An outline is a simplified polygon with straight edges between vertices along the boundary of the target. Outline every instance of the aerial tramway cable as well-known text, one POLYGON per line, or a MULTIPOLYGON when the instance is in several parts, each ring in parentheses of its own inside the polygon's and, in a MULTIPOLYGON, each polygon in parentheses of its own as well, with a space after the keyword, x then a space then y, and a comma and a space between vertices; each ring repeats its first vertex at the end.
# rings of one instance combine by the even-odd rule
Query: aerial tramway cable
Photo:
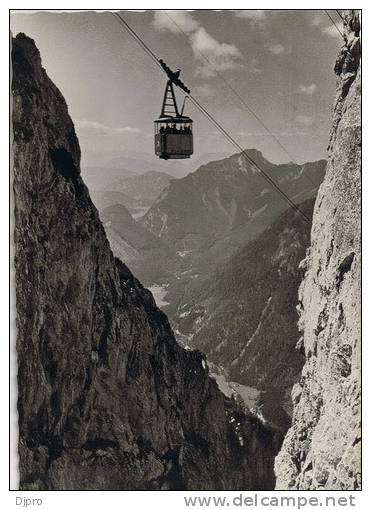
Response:
POLYGON ((138 43, 150 56, 159 67, 163 70, 158 58, 156 56, 152 50, 146 44, 136 33, 130 26, 122 17, 118 12, 113 12, 111 13, 114 17, 129 33, 138 43))
MULTIPOLYGON (((207 64, 211 66, 216 74, 232 92, 239 100, 245 108, 260 124, 263 128, 273 139, 277 144, 290 159, 294 163, 299 166, 299 164, 288 150, 282 143, 279 139, 268 127, 265 123, 253 109, 230 83, 216 68, 212 63, 208 57, 202 52, 196 48, 197 53, 204 59, 207 64)), ((170 15, 165 9, 164 13, 183 35, 188 36, 179 25, 170 15)), ((314 186, 318 186, 309 176, 305 175, 303 176, 314 186)))
MULTIPOLYGON (((333 24, 336 29, 339 33, 343 40, 345 41, 345 38, 343 33, 342 33, 332 17, 329 13, 328 10, 324 10, 327 15, 333 24)), ((339 16, 341 15, 338 12, 339 16)))
MULTIPOLYGON (((265 179, 283 198, 291 207, 295 210, 309 223, 312 221, 309 218, 274 181, 246 152, 234 139, 197 100, 190 94, 186 94, 193 103, 201 112, 221 133, 235 148, 239 150, 245 159, 257 169, 265 179)), ((115 18, 129 33, 160 68, 163 70, 161 63, 155 54, 141 38, 130 26, 118 12, 112 14, 115 18)))
POLYGON ((244 156, 246 160, 262 174, 266 181, 270 183, 273 188, 286 200, 289 204, 293 208, 310 223, 310 219, 306 215, 290 198, 275 182, 268 174, 261 169, 258 165, 246 152, 220 124, 214 119, 212 115, 208 113, 204 107, 191 95, 189 95, 190 99, 206 118, 208 118, 213 124, 238 151, 244 156))
POLYGON ((341 19, 344 23, 344 17, 343 16, 337 8, 336 11, 338 15, 341 19))

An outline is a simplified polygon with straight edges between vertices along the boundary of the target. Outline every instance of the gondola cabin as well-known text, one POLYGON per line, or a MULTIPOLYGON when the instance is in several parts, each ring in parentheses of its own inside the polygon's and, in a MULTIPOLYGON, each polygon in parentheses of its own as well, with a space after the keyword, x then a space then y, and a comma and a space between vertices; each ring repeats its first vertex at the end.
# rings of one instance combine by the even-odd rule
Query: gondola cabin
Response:
POLYGON ((184 159, 189 158, 193 153, 193 120, 187 116, 183 115, 184 107, 187 96, 185 97, 182 109, 180 113, 179 112, 174 91, 175 84, 189 95, 190 91, 179 78, 180 71, 174 72, 161 60, 158 60, 168 77, 163 100, 160 117, 154 121, 154 126, 155 132, 154 136, 155 146, 155 153, 159 158, 167 160, 170 159, 184 159))
POLYGON ((165 119, 159 119, 154 122, 155 130, 155 154, 162 159, 184 159, 189 158, 193 153, 193 138, 192 127, 193 121, 189 118, 167 118, 165 119))

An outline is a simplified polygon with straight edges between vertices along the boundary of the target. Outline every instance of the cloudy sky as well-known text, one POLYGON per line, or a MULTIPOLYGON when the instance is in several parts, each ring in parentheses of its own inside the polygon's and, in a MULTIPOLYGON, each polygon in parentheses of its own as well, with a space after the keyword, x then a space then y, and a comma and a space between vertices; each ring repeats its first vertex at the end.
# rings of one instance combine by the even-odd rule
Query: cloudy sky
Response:
MULTIPOLYGON (((341 38, 324 11, 305 10, 289 11, 172 11, 121 12, 122 15, 158 56, 174 69, 181 68, 181 77, 193 94, 244 148, 259 148, 270 161, 281 162, 291 159, 301 162, 318 159, 325 156, 331 113, 335 90, 334 61, 341 45, 341 38), (240 98, 259 116, 290 154, 290 158, 246 109, 240 98)), ((21 31, 32 37, 40 50, 44 67, 65 97, 79 137, 85 164, 92 164, 99 153, 116 153, 127 151, 150 155, 153 151, 153 121, 160 113, 165 77, 150 59, 110 13, 80 12, 64 13, 12 12, 11 21, 13 35, 21 31)), ((195 157, 204 153, 235 152, 231 145, 189 104, 187 113, 194 119, 195 157)), ((340 28, 340 19, 331 11, 340 28)))

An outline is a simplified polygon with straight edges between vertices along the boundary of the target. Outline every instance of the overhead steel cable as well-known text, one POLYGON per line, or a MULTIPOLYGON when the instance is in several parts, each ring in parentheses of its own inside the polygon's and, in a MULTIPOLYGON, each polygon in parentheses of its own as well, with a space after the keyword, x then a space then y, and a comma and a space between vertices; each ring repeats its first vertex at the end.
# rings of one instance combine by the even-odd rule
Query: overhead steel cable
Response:
MULTIPOLYGON (((222 80, 229 88, 234 94, 238 98, 248 111, 261 125, 266 131, 276 142, 291 160, 295 163, 295 159, 293 157, 288 151, 285 146, 283 146, 279 139, 270 130, 263 121, 250 106, 242 97, 230 83, 224 77, 216 68, 204 53, 197 49, 196 48, 196 52, 212 67, 214 71, 222 80)), ((183 35, 187 36, 187 35, 174 19, 165 11, 164 12, 166 15, 183 34, 183 35)))
POLYGON ((245 158, 248 162, 260 172, 268 183, 288 202, 290 206, 296 210, 306 221, 310 223, 310 219, 306 215, 292 200, 275 182, 264 170, 260 168, 258 164, 246 153, 246 150, 241 147, 234 139, 215 119, 212 115, 208 113, 206 109, 198 102, 198 100, 191 95, 188 95, 190 99, 201 112, 225 137, 245 158))
POLYGON ((344 23, 344 17, 343 16, 337 8, 336 11, 338 15, 341 19, 344 23))
MULTIPOLYGON (((299 166, 299 164, 288 150, 282 143, 277 136, 273 133, 259 116, 230 83, 230 82, 225 79, 222 73, 220 73, 208 58, 205 54, 198 49, 196 51, 213 69, 217 75, 233 93, 239 100, 243 105, 248 112, 257 120, 264 129, 274 140, 283 151, 290 159, 293 163, 299 166)), ((187 37, 187 35, 175 20, 169 15, 167 11, 163 11, 169 19, 178 29, 183 35, 187 37)), ((317 184, 307 175, 303 176, 315 187, 320 186, 317 184)))
MULTIPOLYGON (((294 209, 310 224, 310 220, 306 215, 292 200, 275 182, 246 152, 220 124, 192 95, 187 93, 181 89, 184 94, 188 96, 193 103, 201 112, 222 134, 234 147, 238 149, 248 162, 256 168, 270 185, 277 191, 290 206, 294 209)), ((115 18, 129 33, 147 53, 158 66, 163 70, 158 58, 157 58, 155 54, 141 38, 119 14, 120 13, 112 13, 115 18)))
POLYGON ((118 12, 113 12, 115 13, 111 13, 115 18, 129 33, 138 43, 150 56, 159 67, 163 70, 158 58, 145 42, 139 37, 136 33, 118 12))
POLYGON ((333 24, 336 29, 339 33, 343 40, 346 41, 344 35, 340 30, 338 26, 335 22, 331 15, 329 14, 328 10, 324 10, 327 15, 333 24))

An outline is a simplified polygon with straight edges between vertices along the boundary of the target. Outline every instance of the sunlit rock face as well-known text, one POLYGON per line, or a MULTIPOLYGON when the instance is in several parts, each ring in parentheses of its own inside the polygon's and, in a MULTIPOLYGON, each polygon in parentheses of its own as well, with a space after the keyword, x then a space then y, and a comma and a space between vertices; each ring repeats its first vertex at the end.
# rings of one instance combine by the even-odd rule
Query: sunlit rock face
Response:
POLYGON ((286 437, 281 451, 276 461, 277 489, 360 489, 361 453, 360 418, 361 306, 360 300, 361 270, 361 225, 360 221, 361 193, 360 168, 361 164, 360 59, 359 16, 350 10, 345 17, 345 44, 336 62, 335 71, 338 76, 337 98, 335 104, 333 122, 328 151, 328 161, 326 175, 316 200, 311 237, 311 246, 303 263, 306 274, 299 291, 300 327, 303 335, 302 346, 306 359, 300 382, 293 388, 294 415, 293 424, 286 437))
POLYGON ((197 351, 185 351, 177 344, 166 317, 156 306, 151 293, 144 288, 125 265, 113 256, 97 211, 80 176, 80 149, 64 98, 41 66, 40 55, 33 41, 20 33, 13 41, 13 100, 16 294, 17 320, 19 442, 20 488, 24 490, 99 489, 271 489, 275 483, 272 463, 283 438, 263 425, 257 418, 244 414, 235 402, 224 397, 208 374, 205 358, 197 351))

